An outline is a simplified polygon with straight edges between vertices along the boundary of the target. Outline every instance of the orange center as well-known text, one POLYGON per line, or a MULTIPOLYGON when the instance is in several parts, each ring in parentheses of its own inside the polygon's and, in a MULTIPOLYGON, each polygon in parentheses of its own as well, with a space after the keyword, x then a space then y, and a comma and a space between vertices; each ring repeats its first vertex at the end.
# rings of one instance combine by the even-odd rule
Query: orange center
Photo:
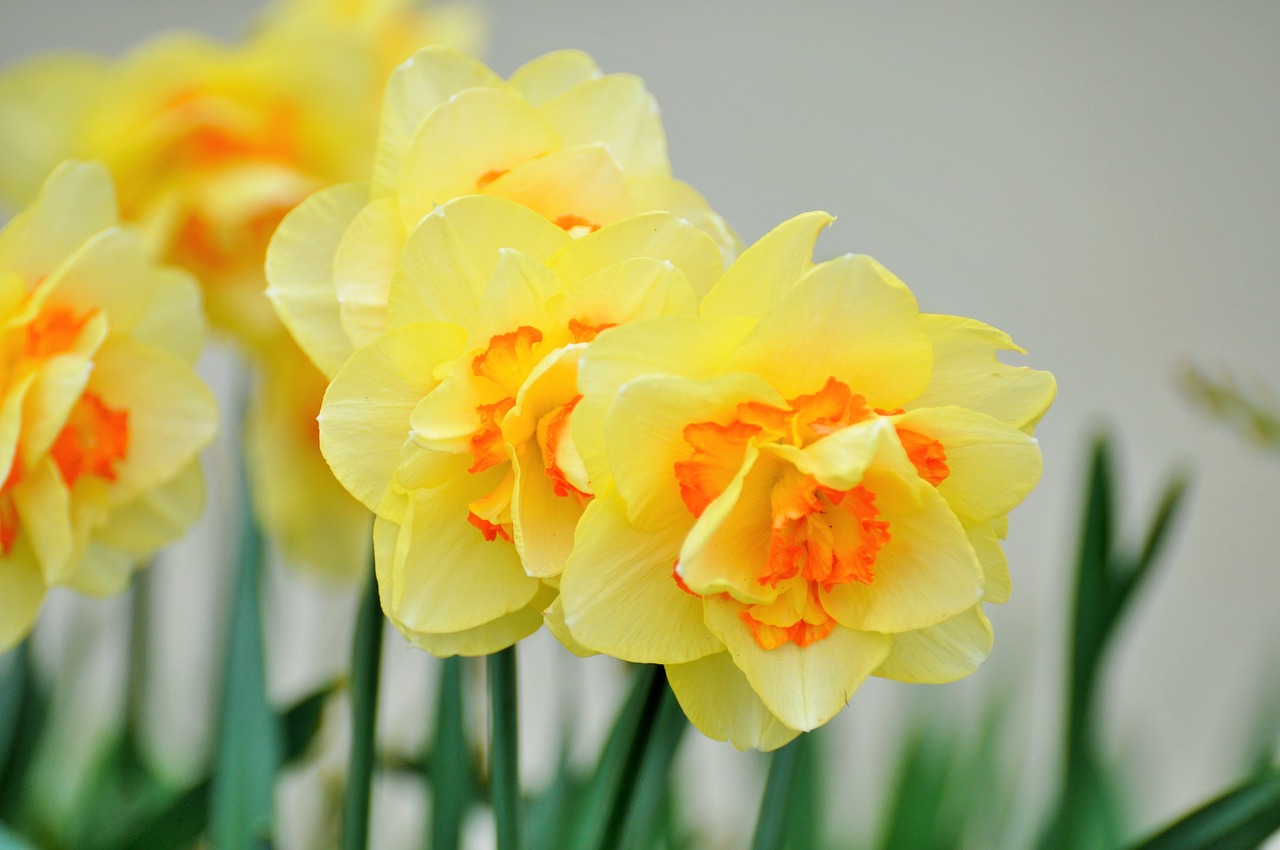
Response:
POLYGON ((97 310, 91 310, 79 316, 67 307, 51 307, 44 310, 26 326, 26 336, 24 348, 25 357, 42 360, 71 351, 85 325, 97 310))
POLYGON ((97 394, 86 391, 73 408, 66 424, 55 439, 50 449, 50 454, 67 486, 72 488, 82 475, 91 475, 113 483, 117 476, 116 464, 126 458, 129 445, 129 415, 127 410, 109 408, 97 394))
MULTIPOLYGON (((874 492, 861 484, 843 491, 820 484, 814 477, 790 467, 772 484, 769 551, 762 554, 755 578, 760 585, 778 590, 775 602, 746 606, 739 614, 759 645, 770 650, 789 642, 804 647, 829 635, 836 623, 822 606, 822 592, 853 582, 872 585, 877 555, 892 539, 888 522, 881 519, 874 492)), ((853 393, 847 385, 831 377, 820 391, 792 398, 781 408, 754 402, 737 405, 735 418, 727 423, 704 422, 688 425, 682 434, 692 450, 686 459, 675 464, 675 474, 685 506, 697 518, 721 495, 741 469, 748 444, 788 443, 801 448, 841 429, 890 413, 869 408, 865 397, 853 393)), ((936 487, 950 475, 942 442, 909 429, 898 429, 899 442, 923 479, 936 487)), ((672 574, 681 589, 692 593, 676 573, 672 574)))

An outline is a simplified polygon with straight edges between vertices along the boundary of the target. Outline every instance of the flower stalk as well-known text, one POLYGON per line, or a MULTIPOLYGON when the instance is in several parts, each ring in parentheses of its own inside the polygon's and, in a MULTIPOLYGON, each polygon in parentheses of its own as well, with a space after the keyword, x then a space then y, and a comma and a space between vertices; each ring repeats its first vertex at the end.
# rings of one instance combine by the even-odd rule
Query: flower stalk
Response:
POLYGON ((360 604, 353 645, 352 669, 350 686, 352 710, 352 729, 351 752, 344 808, 342 843, 343 850, 364 850, 368 845, 372 778, 375 760, 376 719, 383 627, 383 621, 376 580, 371 570, 360 604))
POLYGON ((487 660, 487 674, 490 699, 490 765, 489 786, 491 803, 494 809, 498 850, 519 850, 519 789, 518 756, 517 679, 515 646, 511 646, 489 656, 487 660))

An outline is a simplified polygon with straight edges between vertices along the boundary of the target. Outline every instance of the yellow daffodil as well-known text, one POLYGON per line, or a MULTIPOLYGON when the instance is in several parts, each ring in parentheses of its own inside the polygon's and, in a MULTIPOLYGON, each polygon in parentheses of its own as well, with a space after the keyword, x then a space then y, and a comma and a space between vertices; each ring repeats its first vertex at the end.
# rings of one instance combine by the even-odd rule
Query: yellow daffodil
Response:
POLYGON ((429 48, 417 54, 394 71, 387 86, 373 175, 369 185, 338 186, 315 195, 283 222, 268 257, 269 292, 282 319, 314 362, 332 376, 354 349, 378 339, 388 327, 388 297, 408 233, 437 205, 471 193, 500 197, 527 207, 572 235, 585 234, 633 215, 658 210, 674 212, 712 235, 726 257, 736 253, 736 237, 695 191, 671 177, 664 132, 654 100, 636 76, 601 73, 591 58, 575 50, 552 53, 528 63, 505 81, 474 59, 444 48, 429 48))
POLYGON ((699 318, 665 316, 604 332, 579 358, 578 403, 570 433, 582 468, 597 497, 585 509, 549 623, 573 647, 666 666, 671 684, 691 720, 707 734, 742 747, 773 748, 832 719, 869 674, 916 682, 948 682, 972 672, 991 650, 992 634, 980 603, 1008 598, 1008 570, 999 545, 1007 515, 1033 488, 1042 469, 1039 449, 1030 432, 1051 401, 1055 384, 1048 373, 1001 365, 995 354, 1015 347, 1006 335, 973 320, 921 314, 908 288, 871 258, 850 255, 814 266, 812 244, 830 217, 816 212, 786 222, 744 253, 704 298, 699 318))
POLYGON ((320 446, 339 480, 377 516, 374 533, 378 583, 386 615, 415 643, 437 654, 482 654, 510 645, 542 624, 542 612, 554 598, 554 583, 573 545, 574 529, 594 494, 573 442, 572 423, 579 401, 576 363, 602 330, 655 316, 694 316, 700 299, 721 274, 721 253, 712 238, 684 220, 663 211, 630 218, 575 237, 542 214, 508 199, 470 194, 428 212, 404 245, 388 294, 386 331, 352 354, 329 386, 320 417, 320 446))
POLYGON ((30 207, 0 231, 0 331, 3 335, 0 423, 0 651, 20 641, 33 623, 48 588, 61 585, 98 596, 123 590, 134 568, 158 547, 182 534, 200 510, 203 492, 197 453, 212 437, 215 424, 214 400, 192 367, 202 344, 203 326, 196 284, 183 272, 153 265, 137 232, 119 226, 110 176, 98 165, 66 163, 55 171, 30 207))

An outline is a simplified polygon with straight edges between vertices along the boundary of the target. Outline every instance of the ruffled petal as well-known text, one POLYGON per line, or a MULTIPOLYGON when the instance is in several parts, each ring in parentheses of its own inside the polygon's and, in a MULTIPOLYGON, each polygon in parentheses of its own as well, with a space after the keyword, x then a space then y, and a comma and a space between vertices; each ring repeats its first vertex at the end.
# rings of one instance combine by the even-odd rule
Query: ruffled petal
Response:
POLYGON ((742 671, 737 668, 728 652, 719 652, 688 663, 666 666, 668 681, 683 710, 693 725, 710 738, 731 743, 738 750, 772 751, 793 740, 800 732, 785 725, 767 708, 742 671))
POLYGON ((647 90, 642 79, 631 74, 609 74, 580 82, 542 105, 540 109, 558 133, 565 147, 601 142, 607 145, 615 158, 628 173, 665 175, 669 173, 666 139, 656 101, 647 90))
POLYGON ((512 74, 510 84, 517 90, 534 106, 539 106, 582 82, 599 77, 601 73, 595 61, 586 53, 576 50, 558 50, 531 60, 512 74))
POLYGON ((69 161, 59 166, 47 180, 33 204, 11 221, 0 233, 0 267, 19 274, 31 284, 50 274, 93 236, 117 223, 115 192, 108 172, 100 164, 69 161))
POLYGON ((507 171, 483 187, 484 194, 502 197, 528 207, 566 230, 576 227, 593 228, 620 221, 632 213, 622 167, 605 145, 596 143, 559 150, 512 165, 507 171))
POLYGON ((892 647, 887 658, 875 672, 876 676, 907 682, 933 684, 941 684, 959 680, 973 673, 989 655, 993 644, 992 626, 983 613, 980 604, 969 609, 932 627, 895 634, 892 638, 892 647))
POLYGON ((38 615, 46 590, 41 569, 31 548, 19 540, 10 553, 0 559, 0 653, 6 652, 21 641, 30 630, 38 615))
POLYGON ((414 645, 429 652, 438 657, 465 656, 471 657, 488 655, 512 645, 537 631, 543 622, 543 611, 556 597, 555 590, 544 585, 527 606, 481 626, 461 631, 439 634, 420 632, 410 632, 405 635, 414 645))
POLYGON ((391 285, 408 232, 401 221, 397 202, 393 196, 372 201, 357 214, 341 237, 333 258, 333 276, 342 327, 356 349, 367 344, 385 332, 387 323, 387 305, 391 285))
POLYGON ((616 496, 601 496, 592 501, 579 524, 575 547, 561 578, 560 591, 565 623, 574 640, 584 647, 637 663, 683 663, 720 650, 720 644, 703 623, 702 601, 678 587, 673 578, 673 569, 687 522, 652 530, 638 529, 627 520, 623 506, 616 496))
POLYGON ((762 317, 777 305, 798 281, 814 267, 812 256, 816 241, 824 229, 834 221, 834 217, 824 212, 810 212, 795 217, 779 225, 744 251, 707 295, 702 306, 703 314, 710 316, 745 316, 762 317))
POLYGON ((865 679, 882 664, 890 649, 891 639, 886 635, 836 627, 824 638, 802 648, 791 642, 770 650, 762 649, 739 616, 744 607, 737 602, 717 597, 709 597, 704 601, 707 626, 725 643, 735 665, 744 673, 751 687, 760 697, 766 708, 788 727, 808 731, 826 723, 842 709, 865 679))

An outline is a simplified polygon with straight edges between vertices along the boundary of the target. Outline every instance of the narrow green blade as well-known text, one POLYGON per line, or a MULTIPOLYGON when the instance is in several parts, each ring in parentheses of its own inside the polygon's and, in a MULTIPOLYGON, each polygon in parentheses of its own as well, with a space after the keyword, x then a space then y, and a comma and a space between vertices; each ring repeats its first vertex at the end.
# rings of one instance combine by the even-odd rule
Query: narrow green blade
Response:
POLYGON ((495 815, 498 850, 520 850, 520 804, 518 758, 518 711, 516 658, 515 647, 511 646, 489 656, 487 660, 487 672, 490 701, 490 765, 489 780, 490 800, 495 815))
POLYGON ((1280 770, 1273 770, 1268 774, 1231 791, 1185 817, 1154 836, 1136 845, 1132 850, 1254 850, 1280 829, 1280 770))
POLYGON ((464 679, 464 658, 454 657, 443 660, 437 706, 435 733, 428 770, 432 796, 430 838, 431 850, 459 850, 464 819, 475 798, 477 781, 465 732, 464 679))
POLYGON ((665 673, 658 673, 662 686, 661 700, 651 732, 648 736, 639 772, 631 786, 630 801, 620 840, 616 846, 625 850, 643 850, 652 846, 666 830, 662 818, 663 812, 671 812, 668 806, 671 768, 688 724, 675 696, 666 683, 665 673))
POLYGON ((362 597, 354 636, 350 687, 352 710, 352 740, 342 827, 342 850, 366 850, 368 843, 372 780, 376 757, 376 720, 383 628, 383 618, 375 576, 371 567, 362 597))

